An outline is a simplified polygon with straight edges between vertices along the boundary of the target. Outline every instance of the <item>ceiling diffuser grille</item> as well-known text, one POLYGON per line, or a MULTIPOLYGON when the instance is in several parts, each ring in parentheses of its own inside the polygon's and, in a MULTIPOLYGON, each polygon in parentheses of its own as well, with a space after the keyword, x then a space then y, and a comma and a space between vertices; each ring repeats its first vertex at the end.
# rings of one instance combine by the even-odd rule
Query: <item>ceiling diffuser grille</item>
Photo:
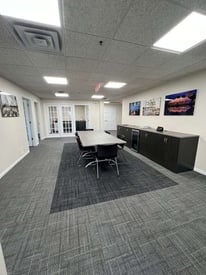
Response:
POLYGON ((7 25, 12 33, 20 44, 27 48, 32 50, 39 51, 60 52, 62 48, 61 37, 59 32, 58 29, 36 25, 30 24, 26 22, 7 20, 7 25))

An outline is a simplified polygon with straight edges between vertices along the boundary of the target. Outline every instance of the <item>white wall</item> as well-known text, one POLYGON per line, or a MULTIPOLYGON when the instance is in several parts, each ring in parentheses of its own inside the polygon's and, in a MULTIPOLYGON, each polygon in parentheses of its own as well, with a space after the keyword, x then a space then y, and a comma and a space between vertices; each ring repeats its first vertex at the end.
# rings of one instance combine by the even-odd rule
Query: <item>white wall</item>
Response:
POLYGON ((83 105, 78 105, 76 106, 75 107, 75 119, 78 120, 85 120, 85 106, 83 105))
POLYGON ((34 145, 38 145, 37 126, 36 124, 34 102, 38 102, 39 104, 39 99, 21 88, 6 80, 0 77, 0 92, 6 92, 12 95, 16 96, 19 109, 19 117, 3 118, 0 113, 0 178, 9 170, 20 160, 29 152, 29 148, 27 139, 27 135, 25 125, 25 121, 23 108, 22 97, 27 98, 31 100, 32 109, 31 111, 34 118, 33 124, 34 136, 34 145))
POLYGON ((195 165, 195 170, 201 173, 206 174, 206 121, 205 123, 206 115, 206 71, 185 77, 156 88, 145 91, 134 96, 123 100, 122 111, 122 124, 129 124, 141 126, 149 126, 155 128, 158 126, 163 126, 164 129, 174 131, 186 133, 196 134, 200 136, 199 141, 198 148, 195 165), (193 89, 197 89, 196 106, 195 104, 194 116, 164 116, 164 101, 165 95, 176 93, 183 91, 191 90, 193 89), (162 100, 161 105, 161 109, 160 116, 142 116, 142 109, 140 116, 129 116, 129 103, 136 101, 142 101, 146 99, 156 98, 157 97, 161 97, 162 100))

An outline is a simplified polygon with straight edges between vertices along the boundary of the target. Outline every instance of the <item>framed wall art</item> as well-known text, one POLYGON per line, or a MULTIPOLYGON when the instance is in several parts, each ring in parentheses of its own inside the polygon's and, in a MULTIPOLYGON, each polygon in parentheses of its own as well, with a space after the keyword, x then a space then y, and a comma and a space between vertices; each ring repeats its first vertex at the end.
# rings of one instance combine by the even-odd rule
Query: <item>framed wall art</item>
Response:
POLYGON ((15 96, 8 94, 0 93, 0 108, 2 117, 18 117, 19 115, 19 110, 18 108, 16 96, 15 96))
POLYGON ((143 103, 143 115, 146 116, 158 116, 160 114, 161 98, 159 97, 160 98, 155 98, 147 100, 146 99, 143 103))
POLYGON ((136 116, 140 115, 140 113, 141 101, 137 101, 135 102, 129 103, 129 115, 136 116))
POLYGON ((165 96, 165 102, 164 115, 193 115, 194 111, 196 97, 197 91, 196 89, 188 91, 172 94, 165 96))

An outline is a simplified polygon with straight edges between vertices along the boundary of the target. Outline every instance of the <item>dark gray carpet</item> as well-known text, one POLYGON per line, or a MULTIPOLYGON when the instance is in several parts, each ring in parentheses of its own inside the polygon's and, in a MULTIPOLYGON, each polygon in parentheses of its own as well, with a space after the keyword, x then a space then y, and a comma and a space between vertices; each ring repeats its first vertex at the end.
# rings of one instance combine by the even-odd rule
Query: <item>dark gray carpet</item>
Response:
POLYGON ((146 192, 148 192, 176 185, 177 183, 170 179, 153 168, 122 149, 118 153, 118 157, 120 176, 118 177, 116 173, 116 167, 103 163, 100 167, 100 179, 96 179, 96 166, 91 166, 86 169, 84 165, 80 166, 77 164, 78 156, 78 152, 77 145, 69 143, 64 145, 63 151, 53 198, 51 208, 51 213, 53 213, 66 210, 98 203, 113 200, 146 192))

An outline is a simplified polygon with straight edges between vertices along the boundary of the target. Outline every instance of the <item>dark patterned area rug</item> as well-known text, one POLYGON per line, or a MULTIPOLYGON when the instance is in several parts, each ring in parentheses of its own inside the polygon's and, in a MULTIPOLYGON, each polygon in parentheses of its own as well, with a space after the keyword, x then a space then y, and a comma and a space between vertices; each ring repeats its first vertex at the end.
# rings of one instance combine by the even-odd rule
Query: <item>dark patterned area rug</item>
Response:
POLYGON ((113 200, 124 197, 152 191, 177 185, 177 183, 173 181, 153 168, 149 166, 142 161, 122 149, 118 153, 118 159, 120 174, 119 178, 117 175, 115 166, 102 165, 100 168, 100 179, 96 179, 96 166, 91 166, 87 168, 84 167, 85 163, 80 166, 77 163, 79 155, 77 144, 64 144, 64 146, 57 179, 50 213, 53 213, 66 210, 98 203, 113 200))

